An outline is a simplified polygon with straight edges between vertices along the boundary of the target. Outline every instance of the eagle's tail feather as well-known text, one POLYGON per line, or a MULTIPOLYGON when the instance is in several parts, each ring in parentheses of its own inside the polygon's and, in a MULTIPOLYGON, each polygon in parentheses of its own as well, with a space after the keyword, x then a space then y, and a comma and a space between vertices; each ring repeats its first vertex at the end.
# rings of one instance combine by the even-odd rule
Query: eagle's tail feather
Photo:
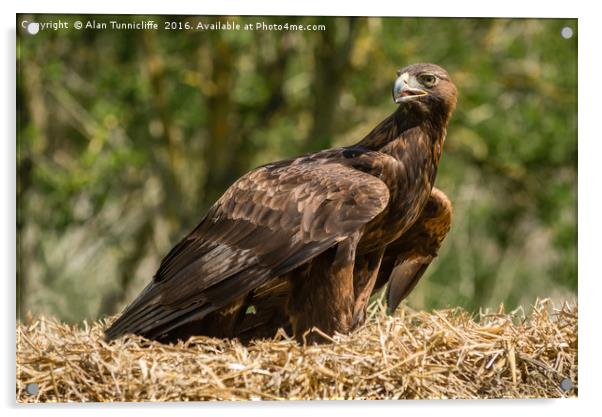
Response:
POLYGON ((110 326, 105 333, 107 340, 113 340, 123 335, 130 333, 135 334, 151 339, 161 339, 163 334, 196 318, 200 318, 207 314, 211 311, 211 307, 206 304, 195 304, 191 305, 186 308, 171 309, 159 304, 153 306, 142 308, 133 315, 123 315, 110 326))
POLYGON ((105 332, 107 340, 113 340, 125 334, 132 333, 151 339, 164 339, 167 333, 191 321, 201 319, 208 314, 262 284, 270 275, 270 271, 259 267, 255 267, 240 271, 228 278, 206 289, 201 296, 196 297, 184 304, 184 300, 172 306, 162 304, 159 295, 158 286, 152 283, 127 307, 121 315, 105 332), (221 300, 219 304, 206 302, 209 300, 221 300), (245 277, 244 284, 241 286, 241 276, 245 277))

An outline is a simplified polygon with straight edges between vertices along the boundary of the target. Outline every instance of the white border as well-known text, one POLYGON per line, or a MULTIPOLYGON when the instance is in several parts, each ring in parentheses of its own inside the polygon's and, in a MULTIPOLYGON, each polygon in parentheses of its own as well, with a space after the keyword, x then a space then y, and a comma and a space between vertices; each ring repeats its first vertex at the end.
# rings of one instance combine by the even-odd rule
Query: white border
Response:
POLYGON ((9 414, 17 411, 29 415, 41 413, 50 416, 79 415, 83 410, 96 416, 107 410, 123 411, 129 414, 163 417, 167 409, 214 416, 237 413, 246 416, 305 415, 309 412, 326 413, 341 410, 344 414, 391 413, 442 414, 446 416, 506 416, 510 413, 541 413, 546 416, 589 415, 592 409, 600 409, 598 388, 602 386, 600 316, 601 277, 598 271, 597 253, 601 245, 602 228, 600 223, 602 164, 598 161, 602 154, 602 134, 596 130, 596 121, 600 120, 602 73, 600 58, 601 20, 594 1, 563 1, 527 2, 523 0, 506 0, 502 2, 473 2, 462 0, 385 1, 381 0, 336 3, 319 0, 287 3, 281 0, 210 2, 183 0, 132 2, 112 0, 77 5, 69 0, 24 0, 16 4, 0 3, 2 26, 2 62, 0 79, 3 96, 0 102, 3 131, 0 174, 2 178, 1 229, 0 263, 3 267, 4 297, 1 350, 3 406, 9 414), (227 404, 217 403, 121 405, 48 405, 41 407, 23 407, 14 403, 14 363, 15 196, 15 17, 16 12, 61 13, 153 14, 282 15, 435 16, 470 17, 579 17, 577 33, 579 41, 579 306, 580 312, 579 375, 580 399, 566 400, 411 401, 397 402, 315 402, 254 404, 250 403, 227 404))
POLYGON ((431 0, 415 1, 407 0, 397 1, 373 0, 362 2, 339 2, 323 0, 306 0, 302 2, 287 2, 280 0, 236 0, 225 2, 192 2, 188 0, 148 1, 142 3, 113 0, 75 5, 67 0, 46 1, 42 0, 23 0, 15 9, 19 12, 85 13, 158 14, 205 14, 228 15, 321 15, 344 16, 440 16, 463 17, 578 17, 579 9, 571 6, 578 2, 567 3, 556 0, 546 1, 545 6, 520 0, 506 0, 502 2, 487 4, 473 4, 469 1, 461 0, 448 1, 440 0, 431 0))

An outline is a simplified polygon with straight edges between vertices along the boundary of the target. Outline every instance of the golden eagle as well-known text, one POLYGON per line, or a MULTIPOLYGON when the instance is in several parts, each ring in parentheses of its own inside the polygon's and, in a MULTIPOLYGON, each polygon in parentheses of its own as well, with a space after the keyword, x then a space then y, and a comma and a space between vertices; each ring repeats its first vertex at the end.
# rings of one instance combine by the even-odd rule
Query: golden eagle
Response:
POLYGON ((279 326, 287 329, 300 340, 320 341, 319 333, 310 331, 315 327, 328 334, 349 332, 364 321, 368 299, 374 290, 389 282, 387 302, 393 310, 414 286, 436 253, 449 228, 451 205, 443 193, 433 188, 448 123, 456 104, 457 90, 446 71, 435 64, 414 64, 398 70, 392 96, 398 108, 355 145, 325 150, 262 166, 249 172, 236 181, 209 210, 202 222, 168 253, 151 281, 105 333, 109 340, 130 332, 164 342, 199 334, 246 338, 272 334, 279 326))

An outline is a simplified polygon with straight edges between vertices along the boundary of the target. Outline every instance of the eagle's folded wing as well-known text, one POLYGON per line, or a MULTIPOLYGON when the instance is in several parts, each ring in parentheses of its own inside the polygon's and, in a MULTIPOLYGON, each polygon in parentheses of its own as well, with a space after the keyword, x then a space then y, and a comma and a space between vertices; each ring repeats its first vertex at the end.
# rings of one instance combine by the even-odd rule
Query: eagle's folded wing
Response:
POLYGON ((419 281, 428 267, 438 254, 439 248, 450 229, 452 217, 452 205, 448 197, 439 189, 433 187, 430 197, 416 222, 399 238, 388 245, 382 260, 374 289, 379 289, 388 282, 387 295, 387 304, 390 312, 396 309, 400 302, 407 297, 419 281))
POLYGON ((105 333, 110 340, 126 333, 135 333, 151 338, 159 338, 171 330, 224 306, 270 279, 288 272, 351 235, 383 210, 388 203, 389 193, 387 186, 376 177, 334 162, 331 157, 328 161, 314 160, 296 160, 264 166, 248 173, 235 182, 214 205, 202 222, 165 257, 152 281, 105 333))

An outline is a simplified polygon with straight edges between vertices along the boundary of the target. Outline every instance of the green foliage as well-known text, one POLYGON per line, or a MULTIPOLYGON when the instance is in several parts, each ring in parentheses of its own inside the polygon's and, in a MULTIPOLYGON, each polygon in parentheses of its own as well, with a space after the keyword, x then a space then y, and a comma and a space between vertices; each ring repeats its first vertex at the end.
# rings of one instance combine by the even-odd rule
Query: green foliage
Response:
MULTIPOLYGON (((257 165, 325 147, 353 144, 394 109, 389 93, 398 67, 415 62, 434 62, 448 69, 461 94, 452 122, 437 183, 454 201, 454 224, 438 258, 407 302, 420 309, 458 305, 471 309, 504 303, 512 307, 539 297, 571 298, 577 291, 577 40, 560 37, 561 28, 569 26, 577 33, 577 20, 409 18, 233 17, 226 20, 242 23, 325 24, 327 31, 152 31, 76 30, 42 31, 33 37, 19 31, 17 40, 18 162, 18 283, 20 312, 50 313, 68 321, 117 312, 151 277, 164 254, 199 221, 207 208, 237 177, 257 165)), ((209 23, 226 17, 153 17, 154 21, 176 20, 209 23)), ((58 16, 19 16, 31 20, 58 20, 58 16)), ((92 16, 59 16, 64 21, 89 20, 92 16)), ((116 20, 111 16, 94 16, 97 21, 116 20)), ((120 16, 120 20, 141 20, 136 16, 120 16)))

